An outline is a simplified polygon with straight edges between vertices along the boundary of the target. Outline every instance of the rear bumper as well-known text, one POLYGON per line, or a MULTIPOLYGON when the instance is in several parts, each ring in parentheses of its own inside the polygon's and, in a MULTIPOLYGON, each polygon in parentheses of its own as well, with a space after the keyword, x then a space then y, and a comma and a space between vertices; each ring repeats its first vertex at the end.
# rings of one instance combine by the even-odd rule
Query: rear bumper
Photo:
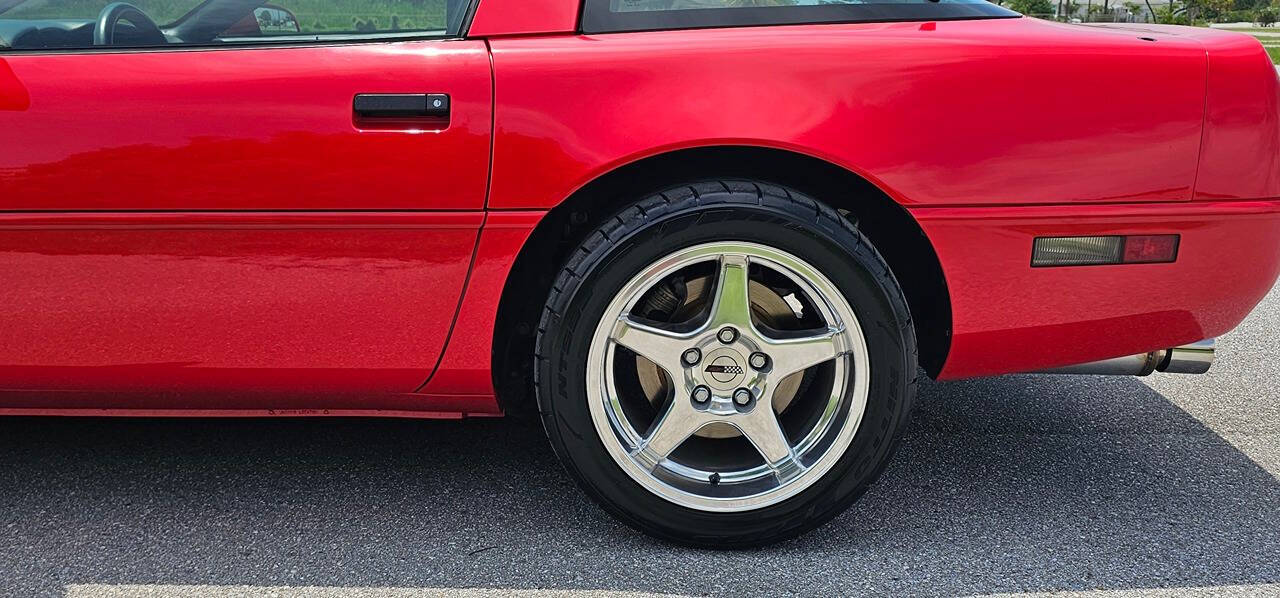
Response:
POLYGON ((1236 327, 1272 287, 1280 274, 1280 200, 1176 203, 955 208, 918 208, 910 210, 936 249, 946 277, 952 305, 952 343, 940 380, 1041 370, 1173 347, 1220 335, 1236 327), (1036 236, 1055 236, 1176 233, 1182 236, 1176 263, 1048 268, 1030 268, 1032 242, 1036 236))

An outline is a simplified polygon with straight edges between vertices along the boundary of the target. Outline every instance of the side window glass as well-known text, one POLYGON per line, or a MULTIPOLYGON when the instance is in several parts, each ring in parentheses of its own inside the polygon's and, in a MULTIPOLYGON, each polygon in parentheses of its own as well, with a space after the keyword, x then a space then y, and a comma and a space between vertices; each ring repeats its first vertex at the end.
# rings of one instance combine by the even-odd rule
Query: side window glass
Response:
POLYGON ((227 39, 252 36, 287 36, 336 37, 367 36, 371 34, 404 35, 437 33, 442 36, 449 34, 448 4, 457 4, 438 0, 275 0, 255 10, 255 15, 221 37, 227 39))
POLYGON ((124 2, 105 0, 0 0, 0 52, 28 50, 79 50, 315 42, 371 39, 457 37, 473 0, 235 0, 131 0, 124 2))

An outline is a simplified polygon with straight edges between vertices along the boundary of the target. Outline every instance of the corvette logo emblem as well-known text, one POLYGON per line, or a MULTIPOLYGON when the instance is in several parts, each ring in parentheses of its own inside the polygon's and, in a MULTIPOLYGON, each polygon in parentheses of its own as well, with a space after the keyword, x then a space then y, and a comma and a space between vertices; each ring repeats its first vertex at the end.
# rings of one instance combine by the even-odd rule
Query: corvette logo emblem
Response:
POLYGON ((736 365, 724 365, 712 364, 705 367, 705 372, 710 373, 719 373, 735 375, 744 373, 744 369, 740 366, 736 365))

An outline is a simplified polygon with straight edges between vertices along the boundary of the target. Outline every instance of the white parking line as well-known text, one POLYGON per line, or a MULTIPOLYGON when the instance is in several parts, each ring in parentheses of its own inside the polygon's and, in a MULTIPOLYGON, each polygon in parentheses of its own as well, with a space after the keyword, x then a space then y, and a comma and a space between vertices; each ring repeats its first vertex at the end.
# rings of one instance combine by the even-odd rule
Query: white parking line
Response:
POLYGON ((675 598, 675 595, 597 590, 528 590, 465 588, 423 588, 290 586, 148 585, 75 584, 66 586, 65 598, 433 598, 437 597, 460 598, 675 598))
POLYGON ((1207 597, 1222 598, 1280 596, 1280 584, 1259 584, 1249 585, 1210 586, 1190 588, 1139 589, 1115 590, 1100 590, 1069 592, 1046 592, 1011 594, 995 594, 981 595, 985 598, 1038 598, 1043 597, 1064 598, 1119 598, 1123 597, 1164 598, 1207 597))

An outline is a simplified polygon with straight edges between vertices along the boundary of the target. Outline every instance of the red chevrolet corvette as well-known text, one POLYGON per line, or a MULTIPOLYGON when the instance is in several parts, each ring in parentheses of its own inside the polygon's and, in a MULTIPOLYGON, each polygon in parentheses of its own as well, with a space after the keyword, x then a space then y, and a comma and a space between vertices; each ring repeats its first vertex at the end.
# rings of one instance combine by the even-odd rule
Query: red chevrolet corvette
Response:
POLYGON ((585 492, 626 523, 664 539, 715 547, 756 545, 794 536, 835 516, 860 496, 884 469, 905 426, 920 374, 942 380, 1035 371, 1131 374, 1207 371, 1214 338, 1238 325, 1280 273, 1280 80, 1256 39, 1223 31, 1141 25, 1075 26, 1030 19, 981 0, 132 0, 0 0, 0 414, 459 417, 539 412, 555 452, 585 492))

